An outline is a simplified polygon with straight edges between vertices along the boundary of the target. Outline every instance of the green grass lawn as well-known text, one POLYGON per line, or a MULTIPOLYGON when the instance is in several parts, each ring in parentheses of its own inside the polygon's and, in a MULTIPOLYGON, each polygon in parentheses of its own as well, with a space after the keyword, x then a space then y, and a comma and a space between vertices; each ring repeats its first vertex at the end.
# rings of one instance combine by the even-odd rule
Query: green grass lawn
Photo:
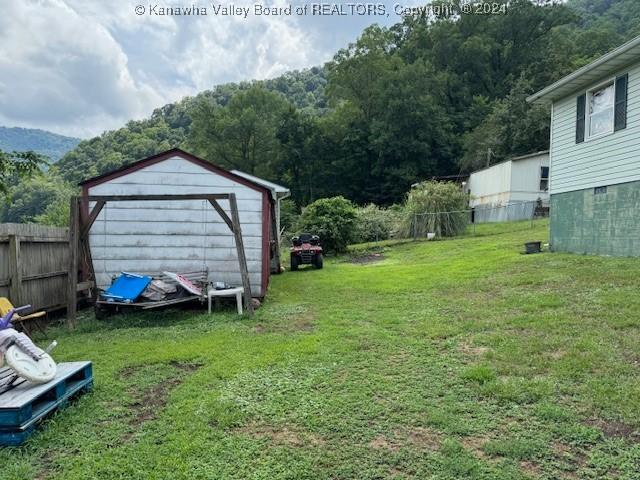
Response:
POLYGON ((407 479, 571 479, 640 479, 640 259, 620 259, 544 253, 530 256, 520 254, 524 240, 547 240, 547 223, 503 233, 493 225, 462 239, 356 247, 349 256, 326 261, 324 271, 303 270, 274 277, 266 302, 253 319, 235 317, 231 309, 211 316, 199 311, 174 311, 115 317, 99 323, 88 314, 74 333, 52 330, 60 345, 54 353, 58 361, 91 359, 94 363, 95 389, 47 422, 46 427, 21 449, 0 449, 0 477, 8 479, 407 479))

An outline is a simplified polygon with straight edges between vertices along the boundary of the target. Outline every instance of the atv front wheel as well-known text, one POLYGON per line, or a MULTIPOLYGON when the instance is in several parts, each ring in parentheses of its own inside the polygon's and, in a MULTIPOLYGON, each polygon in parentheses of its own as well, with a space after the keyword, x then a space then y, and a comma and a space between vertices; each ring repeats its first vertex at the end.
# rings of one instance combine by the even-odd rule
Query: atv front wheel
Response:
POLYGON ((322 253, 318 253, 315 258, 314 266, 318 269, 322 269, 323 267, 323 257, 322 253))
POLYGON ((290 263, 291 271, 295 271, 298 270, 299 260, 300 259, 296 256, 292 255, 290 258, 290 263))

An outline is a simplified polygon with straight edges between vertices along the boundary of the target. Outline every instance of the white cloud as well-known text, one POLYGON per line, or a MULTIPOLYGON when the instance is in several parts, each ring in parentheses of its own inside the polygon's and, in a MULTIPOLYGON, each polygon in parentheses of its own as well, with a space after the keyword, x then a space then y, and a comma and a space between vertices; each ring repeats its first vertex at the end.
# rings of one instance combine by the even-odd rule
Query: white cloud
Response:
MULTIPOLYGON (((142 0, 14 0, 3 3, 0 27, 0 125, 42 128, 64 134, 87 137, 123 125, 127 120, 146 117, 157 107, 224 82, 269 78, 290 70, 318 65, 329 59, 336 48, 355 38, 365 19, 342 20, 333 24, 329 20, 287 16, 207 17, 178 17, 135 14, 134 7, 139 4, 148 9, 150 4, 142 0)), ((205 5, 211 14, 211 1, 170 0, 158 5, 173 6, 205 5)), ((266 1, 272 5, 285 6, 289 0, 266 1)), ((232 3, 249 7, 254 3, 245 0, 232 3)))
POLYGON ((0 22, 0 72, 1 77, 0 98, 0 123, 7 125, 35 126, 63 133, 84 135, 97 133, 104 129, 120 125, 129 118, 149 114, 152 108, 162 102, 162 96, 148 85, 135 80, 129 71, 127 57, 107 29, 93 20, 79 15, 62 1, 52 0, 44 2, 27 1, 13 2, 5 6, 0 22))

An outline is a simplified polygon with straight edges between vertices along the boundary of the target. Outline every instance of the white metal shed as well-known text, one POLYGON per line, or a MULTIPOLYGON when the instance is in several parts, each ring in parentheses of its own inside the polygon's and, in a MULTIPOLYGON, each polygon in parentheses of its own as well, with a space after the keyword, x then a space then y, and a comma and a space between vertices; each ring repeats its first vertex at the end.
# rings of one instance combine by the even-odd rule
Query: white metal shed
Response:
MULTIPOLYGON (((106 204, 91 227, 89 238, 97 286, 103 288, 109 285, 113 276, 125 271, 153 275, 163 271, 192 272, 208 268, 210 281, 222 281, 235 285, 242 284, 233 234, 206 200, 164 201, 128 201, 106 204)), ((274 190, 258 182, 219 167, 179 149, 173 149, 116 170, 82 182, 83 197, 102 195, 162 195, 235 193, 252 293, 256 297, 265 297, 273 258, 278 258, 276 195, 274 190)), ((228 201, 222 200, 219 204, 230 215, 228 201)), ((86 201, 85 216, 92 206, 86 201)))

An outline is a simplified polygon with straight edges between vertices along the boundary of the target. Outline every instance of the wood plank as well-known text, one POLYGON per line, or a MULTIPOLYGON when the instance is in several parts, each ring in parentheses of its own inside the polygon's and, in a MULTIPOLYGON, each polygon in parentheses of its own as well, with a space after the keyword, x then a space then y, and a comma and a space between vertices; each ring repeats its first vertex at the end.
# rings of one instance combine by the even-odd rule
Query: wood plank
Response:
POLYGON ((68 275, 68 270, 61 270, 59 271, 42 273, 38 274, 26 275, 21 278, 23 282, 42 279, 68 275))
POLYGON ((229 199, 229 194, 219 194, 187 194, 169 195, 165 194, 137 195, 90 195, 85 199, 91 202, 92 201, 103 201, 107 202, 122 201, 142 201, 165 200, 169 201, 184 200, 218 200, 229 199))
POLYGON ((21 245, 20 237, 16 235, 9 235, 9 253, 10 285, 10 295, 12 302, 16 305, 22 305, 22 270, 20 249, 21 245))
POLYGON ((223 221, 225 222, 230 230, 233 231, 233 224, 231 220, 226 213, 218 203, 216 200, 212 199, 208 200, 223 221))
MULTIPOLYGON (((220 248, 230 248, 235 250, 235 243, 233 234, 229 231, 227 235, 221 236, 188 234, 182 235, 157 235, 141 236, 119 235, 110 234, 104 235, 99 234, 95 235, 91 234, 91 245, 94 250, 93 252, 94 258, 97 254, 97 248, 104 248, 105 243, 109 249, 120 248, 154 248, 163 247, 201 249, 205 247, 209 249, 220 248)), ((250 236, 243 230, 243 237, 246 249, 262 249, 262 236, 250 236)))
POLYGON ((45 384, 35 384, 28 382, 0 395, 0 410, 5 409, 19 409, 33 400, 40 395, 46 392, 59 381, 66 379, 91 364, 91 362, 86 361, 82 362, 68 362, 57 364, 57 371, 54 380, 45 384))
POLYGON ((87 235, 93 224, 105 205, 105 201, 97 201, 90 214, 86 222, 83 226, 79 238, 81 242, 87 235))
POLYGON ((160 301, 152 302, 137 302, 131 303, 119 302, 115 301, 111 302, 104 300, 97 300, 96 304, 108 306, 132 307, 137 308, 146 309, 150 309, 158 307, 165 306, 187 302, 189 301, 200 300, 203 298, 196 295, 191 296, 178 298, 160 301))
MULTIPOLYGON (((132 201, 113 202, 109 204, 109 216, 111 219, 111 212, 116 212, 132 210, 173 211, 184 211, 197 212, 202 211, 202 203, 207 200, 180 200, 174 201, 170 200, 132 201)), ((249 198, 243 199, 237 197, 238 209, 242 218, 243 213, 255 211, 260 212, 261 208, 262 198, 260 195, 249 198)), ((230 212, 228 204, 228 200, 218 200, 218 202, 225 211, 230 212)), ((97 202, 87 202, 91 208, 97 202)), ((207 209, 211 214, 211 216, 218 216, 211 210, 207 209)), ((98 218, 104 216, 104 211, 102 211, 98 218)))
MULTIPOLYGON (((210 223, 216 223, 226 227, 220 214, 214 210, 207 200, 197 201, 199 208, 167 209, 154 208, 150 206, 135 208, 115 208, 121 204, 117 202, 109 203, 107 215, 103 210, 98 216, 92 231, 101 231, 106 218, 108 225, 115 221, 134 222, 160 222, 164 223, 179 222, 187 222, 195 224, 210 223)), ((256 201, 244 211, 239 211, 242 223, 262 223, 261 205, 256 201)), ((216 201, 221 210, 229 217, 220 204, 216 201)))
POLYGON ((229 194, 229 201, 231 209, 232 227, 235 237, 238 258, 244 291, 245 292, 243 296, 245 309, 251 318, 254 314, 252 301, 252 294, 249 276, 245 254, 241 226, 237 206, 235 194, 229 194))
MULTIPOLYGON (((133 219, 128 221, 113 221, 107 220, 106 225, 107 232, 112 235, 128 235, 134 237, 144 237, 152 235, 184 236, 189 235, 196 235, 208 237, 215 236, 234 236, 227 225, 222 222, 213 222, 209 223, 184 221, 180 222, 164 222, 160 221, 148 222, 133 219)), ((262 223, 257 223, 241 222, 246 235, 257 237, 262 235, 262 223)), ((98 220, 95 223, 90 236, 93 243, 97 238, 99 243, 105 236, 105 223, 98 220)))
MULTIPOLYGON (((29 243, 67 243, 68 239, 65 237, 48 237, 28 236, 24 236, 20 236, 22 242, 29 243)), ((0 242, 8 242, 9 236, 0 236, 0 242)))
POLYGON ((280 238, 278 228, 278 217, 276 211, 275 202, 271 202, 270 211, 270 233, 269 244, 271 249, 272 247, 274 254, 274 261, 276 265, 275 273, 281 273, 281 267, 280 238))
POLYGON ((66 228, 46 226, 35 224, 2 223, 4 224, 0 224, 0 237, 6 237, 9 235, 17 235, 23 237, 33 237, 50 238, 55 237, 64 238, 68 235, 68 231, 66 228))
POLYGON ((79 200, 77 196, 70 199, 70 212, 69 251, 69 272, 67 296, 68 307, 67 308, 67 320, 72 328, 75 324, 77 304, 78 265, 78 238, 80 225, 79 220, 79 200))
POLYGON ((79 292, 91 289, 95 286, 95 282, 93 281, 85 281, 77 283, 76 291, 79 292))

